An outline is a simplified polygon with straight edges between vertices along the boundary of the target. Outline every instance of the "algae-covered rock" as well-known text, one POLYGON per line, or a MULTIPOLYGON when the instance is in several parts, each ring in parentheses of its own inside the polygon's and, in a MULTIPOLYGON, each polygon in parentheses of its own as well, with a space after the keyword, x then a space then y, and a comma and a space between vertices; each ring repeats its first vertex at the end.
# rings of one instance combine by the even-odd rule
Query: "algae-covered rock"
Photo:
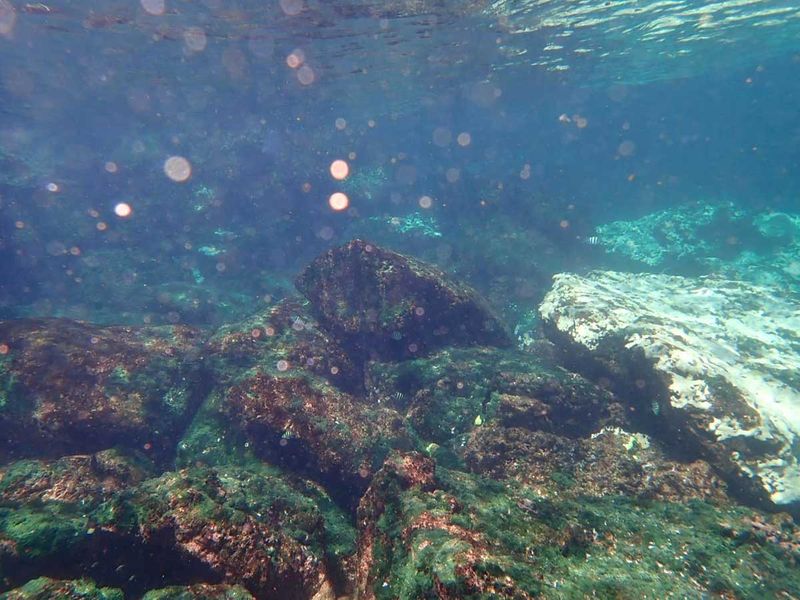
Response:
POLYGON ((42 506, 50 501, 62 504, 78 504, 87 508, 109 499, 113 494, 138 484, 152 474, 152 465, 142 458, 126 456, 115 450, 107 450, 89 455, 72 455, 53 460, 26 459, 0 467, 0 506, 17 506, 27 504, 42 506))
POLYGON ((706 462, 698 460, 685 462, 668 458, 652 438, 640 432, 631 433, 619 428, 607 427, 585 438, 574 439, 542 431, 532 431, 516 427, 489 426, 474 429, 464 449, 464 459, 470 470, 517 485, 525 485, 542 497, 557 498, 596 497, 622 495, 626 497, 681 502, 697 499, 720 503, 730 502, 725 485, 706 462))
POLYGON ((373 363, 369 364, 370 399, 373 404, 394 406, 405 415, 417 434, 425 441, 460 446, 460 437, 480 425, 497 420, 511 427, 522 427, 534 430, 541 429, 571 436, 587 435, 613 420, 614 397, 608 392, 576 374, 541 360, 535 355, 513 350, 475 347, 471 348, 445 348, 427 357, 393 363, 373 363))
POLYGON ((221 582, 245 585, 257 598, 323 598, 346 585, 345 566, 355 549, 355 532, 348 518, 318 486, 256 463, 245 467, 195 468, 166 473, 157 478, 144 479, 145 471, 135 463, 106 452, 90 457, 66 457, 55 462, 21 461, 5 469, 0 480, 0 590, 17 586, 38 575, 56 572, 74 577, 87 576, 135 595, 164 584, 187 584, 194 581, 221 582))
POLYGON ((244 371, 257 366, 274 371, 280 363, 282 368, 307 372, 326 379, 335 386, 346 391, 357 391, 363 388, 363 375, 352 360, 332 337, 321 329, 311 315, 306 304, 293 299, 286 299, 267 309, 238 322, 222 326, 211 336, 204 349, 207 364, 213 371, 216 384, 233 380, 244 371))
POLYGON ((59 580, 42 577, 31 581, 23 586, 0 595, 0 600, 124 600, 124 596, 121 590, 107 587, 100 587, 90 580, 59 580))
POLYGON ((105 451, 90 455, 67 456, 56 460, 22 460, 0 468, 0 588, 21 584, 37 575, 54 571, 67 572, 76 577, 86 574, 97 557, 97 533, 92 513, 115 495, 139 483, 151 474, 151 467, 146 460, 128 457, 114 451, 105 451))
POLYGON ((240 586, 221 584, 222 585, 200 584, 188 586, 173 586, 156 590, 149 591, 143 596, 141 600, 254 600, 254 597, 244 588, 240 586))
POLYGON ((650 214, 636 220, 626 221, 616 221, 598 226, 594 240, 608 251, 622 255, 650 266, 700 264, 703 259, 716 256, 733 256, 741 250, 740 244, 758 237, 750 215, 730 202, 718 203, 695 202, 681 205, 650 214))
POLYGON ((713 274, 732 279, 739 279, 762 285, 788 287, 796 293, 800 291, 800 214, 769 211, 756 212, 729 202, 695 202, 675 206, 632 220, 616 221, 598 226, 591 240, 608 251, 614 257, 625 257, 646 268, 658 267, 659 272, 681 275, 713 274))
POLYGON ((257 455, 290 470, 319 481, 344 505, 353 507, 391 448, 409 449, 411 444, 400 415, 390 407, 373 407, 321 381, 299 376, 282 376, 257 372, 249 377, 245 377, 225 390, 223 406, 233 424, 244 432, 257 455))
POLYGON ((466 285, 452 281, 435 267, 361 240, 354 240, 344 246, 328 251, 310 264, 296 280, 297 288, 310 300, 312 310, 322 326, 341 342, 355 360, 362 362, 370 357, 386 360, 396 360, 424 354, 444 346, 473 345, 510 345, 510 339, 500 323, 477 293, 466 285))
POLYGON ((740 282, 707 278, 693 279, 665 275, 594 272, 585 277, 567 274, 559 275, 539 309, 550 337, 570 354, 575 367, 609 379, 637 410, 640 418, 651 423, 653 432, 674 449, 705 458, 727 479, 733 490, 762 505, 797 510, 800 506, 800 383, 797 373, 800 365, 800 301, 785 291, 740 282))
POLYGON ((431 459, 412 454, 392 456, 374 479, 359 508, 359 549, 357 579, 358 598, 462 598, 570 598, 603 597, 629 599, 643 598, 744 597, 795 595, 800 591, 800 577, 790 543, 799 532, 789 521, 768 518, 752 510, 693 501, 687 504, 634 499, 623 496, 547 499, 518 484, 505 485, 461 472, 435 467, 431 459), (770 534, 758 534, 759 526, 770 534))
POLYGON ((158 478, 147 480, 129 492, 118 495, 96 512, 97 526, 123 564, 133 566, 139 556, 161 557, 169 562, 138 566, 154 581, 159 573, 165 582, 211 581, 242 585, 256 597, 268 599, 324 597, 338 586, 340 561, 353 551, 353 533, 342 514, 326 504, 322 492, 307 493, 288 484, 280 472, 254 465, 250 467, 195 468, 166 473, 158 478))
POLYGON ((82 452, 91 452, 117 445, 140 449, 157 458, 164 458, 172 452, 176 436, 186 424, 198 402, 198 386, 201 381, 193 357, 198 351, 200 340, 197 331, 186 327, 103 327, 62 319, 32 319, 0 322, 0 340, 6 350, 0 371, 0 457, 27 456, 47 457, 82 452))

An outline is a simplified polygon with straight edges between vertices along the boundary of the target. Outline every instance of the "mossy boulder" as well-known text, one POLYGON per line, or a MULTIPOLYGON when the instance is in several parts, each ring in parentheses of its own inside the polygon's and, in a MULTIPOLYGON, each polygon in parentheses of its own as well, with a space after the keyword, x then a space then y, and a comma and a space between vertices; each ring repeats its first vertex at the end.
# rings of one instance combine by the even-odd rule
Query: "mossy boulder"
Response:
POLYGON ((234 586, 223 584, 218 585, 204 584, 197 584, 189 586, 173 586, 156 590, 149 591, 143 596, 141 600, 254 600, 254 596, 249 593, 246 589, 240 586, 234 586))
POLYGON ((113 494, 138 484, 152 474, 153 465, 142 456, 127 456, 116 450, 106 450, 94 454, 66 456, 55 460, 28 459, 15 462, 0 468, 0 506, 20 506, 26 504, 41 506, 49 502, 57 502, 61 505, 76 504, 86 507, 109 499, 113 494))
POLYGON ((185 585, 197 581, 245 585, 258 598, 307 598, 345 588, 347 564, 355 550, 355 531, 348 517, 319 486, 260 464, 212 469, 206 467, 172 471, 148 480, 144 466, 109 451, 90 456, 66 457, 50 463, 32 460, 20 461, 0 472, 0 590, 12 588, 40 575, 56 573, 69 577, 87 577, 135 596, 165 584, 185 585))
POLYGON ((207 365, 213 373, 214 380, 218 384, 232 381, 242 373, 257 366, 270 371, 277 371, 279 364, 287 369, 309 373, 327 380, 333 385, 345 391, 356 392, 363 390, 363 373, 331 335, 321 329, 311 314, 307 303, 294 299, 285 299, 270 307, 238 322, 222 326, 210 337, 204 349, 207 365))
POLYGON ((507 347, 512 342, 500 322, 474 290, 464 284, 453 281, 437 268, 362 240, 356 239, 343 246, 330 250, 313 261, 296 279, 296 286, 311 303, 311 309, 321 325, 342 344, 354 360, 362 363, 369 359, 396 360, 422 355, 444 346, 494 345, 507 347))
POLYGON ((438 598, 442 599, 499 598, 689 598, 717 595, 724 597, 776 597, 782 593, 794 597, 800 590, 800 576, 790 544, 798 529, 788 521, 772 520, 750 509, 697 501, 686 503, 663 502, 618 496, 545 499, 525 486, 488 481, 478 476, 434 466, 433 461, 417 454, 393 455, 374 479, 359 508, 359 547, 356 587, 360 598, 438 598), (770 533, 759 534, 759 527, 770 533))
POLYGON ((87 573, 99 554, 94 550, 98 532, 91 514, 116 494, 138 484, 151 474, 151 466, 146 459, 126 456, 116 451, 104 451, 90 455, 69 456, 49 461, 29 459, 15 462, 0 469, 0 590, 20 584, 41 574, 58 573, 79 577, 87 573))
POLYGON ((280 472, 260 465, 246 467, 196 468, 170 472, 144 482, 130 491, 119 494, 96 511, 97 526, 122 562, 133 567, 140 556, 160 558, 166 562, 139 566, 153 582, 160 572, 164 581, 178 583, 193 581, 219 582, 244 586, 257 598, 310 598, 317 594, 333 593, 342 583, 342 563, 354 551, 354 533, 343 513, 334 507, 322 491, 303 481, 291 486, 280 472))
POLYGON ((60 580, 42 577, 31 581, 20 587, 0 595, 0 600, 124 600, 123 592, 118 589, 106 587, 99 587, 92 581, 83 579, 75 580, 60 580))
POLYGON ((726 485, 703 460, 679 461, 668 457, 656 441, 644 434, 610 426, 584 438, 575 439, 546 432, 495 424, 474 429, 463 450, 464 461, 470 470, 512 484, 527 486, 543 497, 554 498, 589 496, 596 497, 622 495, 626 497, 681 502, 697 499, 719 503, 730 503, 726 485))
POLYGON ((380 468, 391 448, 409 449, 414 445, 405 429, 402 417, 390 407, 373 406, 341 391, 321 380, 299 375, 276 375, 256 370, 251 376, 246 377, 224 390, 221 405, 230 422, 244 434, 255 454, 271 463, 320 482, 343 506, 354 508, 373 475, 380 468))
POLYGON ((455 448, 463 446, 464 436, 477 427, 498 421, 505 426, 548 431, 571 437, 585 436, 609 423, 619 424, 625 420, 613 395, 579 375, 571 373, 532 354, 508 349, 476 347, 472 348, 445 348, 427 357, 392 363, 373 362, 368 367, 371 404, 392 406, 407 417, 409 423, 422 440, 455 448))
POLYGON ((0 374, 0 460, 23 456, 52 457, 83 452, 93 452, 118 445, 141 450, 158 459, 167 459, 173 451, 175 438, 187 423, 198 403, 201 383, 195 359, 201 340, 197 330, 185 327, 101 327, 64 319, 26 319, 0 322, 0 339, 7 351, 0 374))

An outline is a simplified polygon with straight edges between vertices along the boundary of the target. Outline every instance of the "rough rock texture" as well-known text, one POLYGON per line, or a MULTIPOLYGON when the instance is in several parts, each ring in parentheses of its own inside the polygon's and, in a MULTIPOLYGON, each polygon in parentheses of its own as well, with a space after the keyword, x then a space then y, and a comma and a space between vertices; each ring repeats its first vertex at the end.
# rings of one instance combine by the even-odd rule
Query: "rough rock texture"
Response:
POLYGON ((0 595, 0 600, 124 600, 123 592, 118 589, 98 586, 90 580, 59 580, 43 577, 31 581, 20 587, 0 595))
POLYGON ((627 497, 682 502, 698 499, 720 503, 729 502, 724 483, 704 461, 685 463, 667 459, 654 441, 643 433, 630 433, 618 428, 606 428, 586 438, 573 439, 541 431, 532 431, 516 427, 489 426, 475 429, 464 450, 466 464, 472 471, 489 475, 493 478, 527 486, 541 496, 551 498, 589 496, 596 497, 622 495, 627 497))
POLYGON ((400 415, 389 407, 372 407, 319 381, 315 382, 303 377, 277 376, 259 372, 226 389, 223 404, 231 419, 243 429, 256 454, 288 469, 320 481, 345 505, 353 507, 391 448, 408 449, 412 446, 400 415))
POLYGON ((149 591, 143 596, 141 600, 254 600, 254 597, 244 588, 240 586, 200 584, 189 586, 175 586, 149 591))
POLYGON ((795 509, 800 507, 800 378, 797 371, 800 364, 800 303, 786 292, 739 282, 658 275, 595 272, 586 277, 560 274, 539 309, 551 338, 571 352, 576 366, 614 381, 622 394, 639 405, 640 418, 651 420, 657 433, 668 443, 702 455, 728 480, 734 490, 762 503, 795 509))
POLYGON ((360 240, 354 240, 343 246, 329 251, 310 264, 296 280, 297 287, 311 302, 312 310, 323 327, 342 343, 354 359, 364 361, 370 358, 396 360, 424 354, 444 346, 473 345, 510 345, 510 339, 500 323, 476 293, 464 284, 453 282, 435 267, 360 240))
POLYGON ((279 362, 286 370, 306 372, 328 380, 331 384, 345 391, 360 391, 363 387, 363 375, 348 355, 330 335, 321 330, 309 311, 307 304, 294 300, 287 299, 242 321, 220 327, 209 340, 204 349, 207 365, 213 370, 215 382, 219 383, 228 381, 243 371, 257 366, 273 371, 277 370, 279 362))
POLYGON ((72 453, 97 451, 117 444, 140 449, 156 457, 164 457, 173 451, 174 439, 187 422, 198 402, 197 389, 200 378, 192 358, 198 351, 200 340, 196 330, 184 327, 101 327, 63 319, 33 319, 0 322, 0 339, 4 352, 0 357, 0 456, 58 456, 72 453))
POLYGON ((393 363, 371 363, 368 368, 369 396, 372 404, 393 406, 404 415, 422 440, 462 448, 462 437, 483 423, 502 422, 508 426, 553 432, 574 437, 588 434, 611 422, 619 425, 624 417, 616 414, 614 397, 607 391, 576 374, 542 360, 537 356, 519 351, 494 348, 446 348, 424 358, 393 363))
POLYGON ((794 563, 796 526, 781 518, 768 519, 747 509, 715 505, 696 500, 686 504, 614 496, 604 497, 556 495, 546 499, 522 484, 489 482, 473 475, 436 466, 432 460, 413 453, 392 456, 374 479, 358 508, 359 546, 357 569, 358 599, 431 598, 443 599, 514 598, 656 598, 743 597, 795 595, 800 588, 800 573, 794 563))

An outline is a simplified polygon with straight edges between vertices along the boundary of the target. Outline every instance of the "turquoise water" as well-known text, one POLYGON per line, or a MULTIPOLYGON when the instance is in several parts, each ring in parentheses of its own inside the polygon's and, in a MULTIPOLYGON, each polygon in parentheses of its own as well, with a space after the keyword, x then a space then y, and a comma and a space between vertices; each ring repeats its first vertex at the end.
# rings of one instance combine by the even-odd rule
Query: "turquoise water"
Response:
MULTIPOLYGON (((556 246, 556 258, 533 256, 525 263, 561 262, 554 271, 596 258, 574 242, 591 236, 594 226, 689 202, 733 201, 744 207, 792 208, 797 191, 798 14, 792 2, 739 2, 333 3, 312 4, 177 2, 145 8, 134 3, 3 3, 2 88, 3 314, 64 314, 116 322, 164 321, 155 288, 177 282, 226 295, 216 300, 238 307, 265 293, 280 294, 278 283, 254 276, 262 270, 292 273, 320 251, 382 221, 420 214, 444 234, 419 241, 436 261, 486 287, 469 253, 474 241, 487 253, 532 251, 524 246, 489 249, 490 239, 534 231, 556 246), (165 176, 164 163, 171 155, 186 158, 192 174, 179 183, 165 176), (329 165, 338 158, 348 161, 352 176, 342 184, 331 178, 329 165), (333 215, 327 198, 340 188, 349 194, 349 209, 333 215), (122 201, 134 210, 129 218, 115 216, 114 207, 122 201), (419 198, 431 197, 431 206, 420 211, 419 198), (116 290, 106 289, 112 271, 116 290)), ((214 315, 192 316, 203 323, 214 315)))
MULTIPOLYGON (((800 404, 798 323, 800 286, 800 4, 786 0, 506 0, 392 0, 385 2, 286 0, 44 0, 0 0, 0 320, 60 317, 106 326, 189 325, 207 340, 229 327, 264 328, 263 312, 295 294, 294 278, 320 254, 358 237, 433 265, 481 295, 517 350, 580 374, 648 416, 636 426, 664 443, 668 457, 707 460, 741 506, 799 515, 800 404), (620 371, 601 345, 616 336, 647 359, 620 371), (696 421, 669 420, 686 407, 704 414, 696 421), (650 392, 650 367, 665 389, 650 392), (711 449, 693 434, 707 426, 711 449), (765 489, 747 487, 761 476, 765 489)), ((493 388, 487 383, 486 400, 468 406, 452 436, 492 424, 493 388)), ((0 362, 0 411, 14 403, 13 386, 31 366, 0 362)), ((449 447, 445 468, 463 468, 458 443, 416 433, 416 450, 449 447)), ((125 587, 106 571, 33 567, 29 575, 93 576, 100 584, 125 587)), ((365 380, 345 391, 374 400, 365 346, 351 353, 365 380)), ((396 382, 384 391, 405 417, 417 388, 396 382)), ((25 583, 9 574, 0 555, 0 590, 25 583)), ((206 581, 181 564, 172 583, 206 581)), ((0 357, 14 357, 16 334, 0 340, 0 357)), ((795 581, 768 592, 798 596, 795 581)), ((36 451, 12 451, 1 459, 38 457, 36 451)), ((125 588, 132 598, 157 585, 125 588)), ((43 397, 25 392, 40 415, 43 397)), ((564 597, 589 597, 578 584, 564 597)), ((1 435, 14 426, 0 413, 1 435)), ((208 348, 188 353, 210 362, 208 348)), ((727 597, 754 597, 736 588, 727 597)), ((325 336, 333 331, 316 312, 325 336)), ((653 584, 650 598, 667 593, 653 584)), ((158 473, 180 466, 166 461, 158 473)), ((353 592, 340 581, 339 596, 353 592)))

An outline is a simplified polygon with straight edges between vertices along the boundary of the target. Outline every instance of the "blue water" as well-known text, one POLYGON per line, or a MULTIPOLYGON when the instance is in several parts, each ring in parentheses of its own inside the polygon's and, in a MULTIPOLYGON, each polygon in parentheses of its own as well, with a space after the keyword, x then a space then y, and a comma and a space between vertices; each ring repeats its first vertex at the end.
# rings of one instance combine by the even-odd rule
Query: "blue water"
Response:
POLYGON ((707 3, 700 2, 512 3, 300 3, 153 2, 0 3, 0 103, 0 192, 2 196, 2 315, 61 314, 108 321, 220 320, 219 310, 178 316, 153 290, 170 282, 203 287, 201 301, 227 302, 237 314, 261 295, 281 295, 280 273, 289 276, 320 251, 346 239, 371 218, 402 218, 419 210, 419 197, 433 200, 422 212, 436 220, 443 237, 407 241, 408 247, 487 288, 473 251, 520 254, 510 239, 534 230, 552 242, 553 271, 603 261, 576 244, 602 222, 635 217, 685 202, 731 200, 744 206, 791 210, 798 194, 799 17, 791 2, 707 3), (343 187, 329 175, 329 164, 343 158, 350 166, 349 210, 333 213, 328 196, 343 187), (192 167, 189 179, 178 184, 165 176, 163 165, 170 156, 184 157, 192 167), (116 217, 114 207, 122 201, 133 209, 130 217, 116 217))

